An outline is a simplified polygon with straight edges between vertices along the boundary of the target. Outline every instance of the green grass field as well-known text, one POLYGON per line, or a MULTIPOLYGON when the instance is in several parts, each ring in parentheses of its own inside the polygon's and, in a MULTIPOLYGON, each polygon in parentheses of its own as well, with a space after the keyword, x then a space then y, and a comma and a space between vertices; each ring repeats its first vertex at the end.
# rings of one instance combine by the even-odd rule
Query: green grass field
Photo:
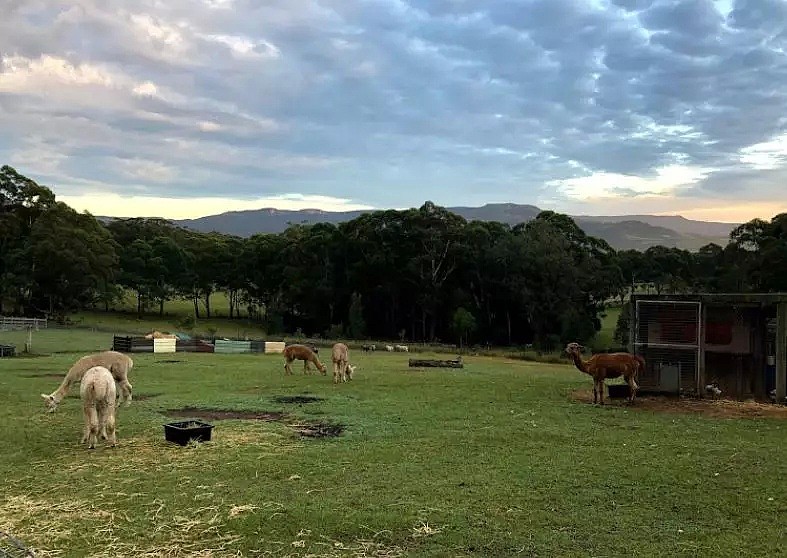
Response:
POLYGON ((4 444, 0 457, 0 528, 33 546, 40 556, 379 556, 702 556, 784 556, 787 509, 785 421, 778 418, 714 418, 700 414, 658 412, 650 405, 596 407, 571 396, 577 389, 589 391, 591 382, 572 367, 485 357, 466 357, 466 369, 410 370, 402 353, 350 354, 359 368, 353 381, 336 387, 327 375, 284 375, 281 355, 137 354, 130 378, 136 400, 119 411, 119 447, 87 451, 80 443, 82 417, 77 385, 55 414, 46 414, 39 393, 54 391, 67 367, 82 353, 111 346, 111 332, 47 331, 52 346, 73 346, 74 353, 0 359, 0 394, 4 444), (289 414, 283 421, 214 420, 213 441, 184 447, 164 442, 163 429, 167 410, 187 407, 289 414), (338 438, 303 438, 294 426, 313 420, 346 425, 338 438), (307 394, 322 399, 312 403, 280 403, 276 397, 307 394))
POLYGON ((601 317, 601 329, 597 333, 591 343, 595 348, 604 349, 617 345, 613 339, 616 326, 622 310, 620 306, 607 307, 601 317))
MULTIPOLYGON (((181 316, 194 313, 194 308, 193 303, 190 299, 176 298, 165 302, 164 307, 164 313, 168 315, 174 315, 181 316)), ((218 318, 227 317, 229 314, 229 303, 226 293, 219 291, 211 294, 211 312, 212 316, 218 318)), ((136 312, 137 308, 137 304, 135 295, 133 291, 126 290, 123 299, 112 307, 113 310, 121 312, 136 312)), ((199 312, 204 315, 206 308, 203 299, 199 303, 199 312)), ((154 305, 149 311, 150 314, 158 314, 158 305, 154 305)), ((241 310, 241 317, 245 317, 248 315, 243 307, 241 310)))

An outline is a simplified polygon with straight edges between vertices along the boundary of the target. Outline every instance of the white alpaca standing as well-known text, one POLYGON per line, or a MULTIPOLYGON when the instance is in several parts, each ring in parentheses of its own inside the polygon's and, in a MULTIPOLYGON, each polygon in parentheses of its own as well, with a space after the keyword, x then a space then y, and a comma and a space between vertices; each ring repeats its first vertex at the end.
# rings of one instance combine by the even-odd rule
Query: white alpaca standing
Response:
POLYGON ((40 394, 46 402, 49 412, 54 412, 59 404, 69 391, 71 384, 81 380, 86 371, 92 367, 101 366, 109 369, 118 385, 118 391, 128 406, 132 399, 132 386, 128 380, 128 373, 133 369, 133 360, 128 356, 122 353, 114 351, 105 351, 80 358, 69 370, 66 376, 56 391, 50 394, 40 394))
POLYGON ((83 404, 84 426, 82 443, 88 442, 88 449, 94 449, 99 433, 110 442, 112 447, 116 446, 116 432, 115 427, 117 390, 114 378, 109 370, 102 366, 95 366, 86 371, 83 376, 80 387, 80 394, 83 404))

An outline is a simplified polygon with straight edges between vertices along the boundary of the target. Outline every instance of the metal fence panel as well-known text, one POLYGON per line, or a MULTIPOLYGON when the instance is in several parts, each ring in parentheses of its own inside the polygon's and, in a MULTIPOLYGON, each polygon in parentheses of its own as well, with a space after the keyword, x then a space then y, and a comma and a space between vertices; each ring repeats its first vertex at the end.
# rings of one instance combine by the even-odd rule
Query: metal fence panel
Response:
POLYGON ((700 362, 700 343, 702 332, 701 302, 695 301, 636 300, 634 350, 646 360, 646 369, 640 377, 640 385, 642 389, 662 392, 696 394, 700 362))

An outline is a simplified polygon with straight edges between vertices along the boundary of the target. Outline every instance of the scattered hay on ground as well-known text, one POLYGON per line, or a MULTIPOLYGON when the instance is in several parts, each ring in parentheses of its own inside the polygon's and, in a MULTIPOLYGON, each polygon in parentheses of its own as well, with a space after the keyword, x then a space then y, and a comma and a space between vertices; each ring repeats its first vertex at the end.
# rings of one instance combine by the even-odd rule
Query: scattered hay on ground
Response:
MULTIPOLYGON (((228 516, 217 505, 189 511, 188 516, 161 513, 165 505, 159 500, 152 501, 143 515, 157 526, 145 537, 135 537, 136 543, 120 541, 121 536, 128 539, 128 534, 120 534, 131 519, 125 514, 98 508, 96 502, 71 498, 61 502, 39 499, 26 495, 15 495, 0 501, 0 524, 16 533, 17 538, 24 538, 37 557, 52 558, 72 551, 75 538, 83 539, 82 544, 91 548, 90 558, 114 558, 118 556, 152 557, 156 556, 213 558, 241 555, 234 549, 242 536, 228 534, 224 517, 229 518, 238 507, 230 508, 228 516)), ((242 505, 238 514, 249 509, 242 505)))
MULTIPOLYGON (((311 530, 303 529, 296 534, 296 539, 290 542, 289 546, 295 549, 309 548, 306 554, 275 554, 284 557, 304 556, 310 558, 401 558, 407 554, 403 548, 395 545, 388 545, 373 539, 382 533, 377 534, 370 539, 358 539, 349 543, 338 540, 322 535, 313 540, 311 530)), ((271 555, 271 552, 264 552, 260 555, 271 555)))
POLYGON ((228 516, 232 518, 247 512, 253 511, 259 508, 257 506, 249 504, 243 505, 236 505, 231 508, 228 513, 228 516))
MULTIPOLYGON (((715 418, 778 418, 787 419, 787 406, 750 401, 739 401, 723 399, 699 399, 695 398, 660 395, 638 395, 632 405, 625 400, 613 400, 605 396, 605 404, 614 407, 622 407, 634 410, 647 410, 659 412, 693 414, 698 414, 715 418)), ((592 404, 593 400, 592 390, 574 390, 570 395, 573 400, 592 404)))
POLYGON ((14 533, 16 537, 25 540, 36 556, 45 557, 54 556, 62 553, 56 547, 71 537, 81 522, 93 520, 111 524, 115 519, 115 514, 109 511, 97 509, 94 502, 70 498, 62 503, 33 498, 27 495, 7 496, 0 504, 0 524, 4 529, 14 533))

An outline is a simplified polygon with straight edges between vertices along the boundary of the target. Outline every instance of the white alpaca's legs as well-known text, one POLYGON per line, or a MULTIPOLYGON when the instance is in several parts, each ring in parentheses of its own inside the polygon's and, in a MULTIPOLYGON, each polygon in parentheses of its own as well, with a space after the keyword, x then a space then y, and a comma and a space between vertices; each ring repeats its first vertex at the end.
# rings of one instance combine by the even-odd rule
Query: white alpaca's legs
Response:
POLYGON ((91 405, 85 409, 85 430, 89 449, 94 449, 100 429, 98 413, 95 406, 91 405))

